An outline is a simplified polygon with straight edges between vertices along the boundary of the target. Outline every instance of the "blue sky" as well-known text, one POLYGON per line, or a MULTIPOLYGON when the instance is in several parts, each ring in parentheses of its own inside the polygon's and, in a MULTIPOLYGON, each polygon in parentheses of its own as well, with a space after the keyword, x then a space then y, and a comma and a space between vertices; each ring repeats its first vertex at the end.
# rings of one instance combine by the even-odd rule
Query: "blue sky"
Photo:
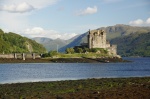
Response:
POLYGON ((7 32, 12 31, 10 32, 15 32, 23 36, 32 37, 46 37, 54 39, 59 38, 64 39, 68 39, 78 34, 82 34, 90 29, 96 29, 100 27, 113 26, 111 25, 122 24, 137 26, 150 26, 150 0, 0 0, 0 28, 7 32))

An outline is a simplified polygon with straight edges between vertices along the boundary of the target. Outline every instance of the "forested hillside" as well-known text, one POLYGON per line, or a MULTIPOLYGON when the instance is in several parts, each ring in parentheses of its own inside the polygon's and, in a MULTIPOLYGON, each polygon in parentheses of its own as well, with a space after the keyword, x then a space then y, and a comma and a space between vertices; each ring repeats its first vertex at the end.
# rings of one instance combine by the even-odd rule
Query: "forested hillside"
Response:
POLYGON ((105 27, 104 27, 99 28, 105 30, 105 31, 107 34, 107 40, 109 40, 119 37, 125 36, 136 33, 146 33, 150 32, 150 27, 146 27, 132 26, 120 24, 117 24, 117 25, 105 27))
POLYGON ((23 52, 33 52, 42 53, 46 52, 46 49, 42 46, 44 45, 39 44, 35 41, 32 40, 25 37, 23 37, 17 34, 11 32, 7 33, 4 33, 3 30, 0 29, 0 53, 11 53, 18 52, 16 53, 23 52))
POLYGON ((116 38, 111 40, 111 43, 119 45, 118 46, 118 53, 123 56, 150 56, 150 32, 146 33, 144 33, 140 34, 142 33, 137 33, 131 34, 127 36, 121 37, 116 38))

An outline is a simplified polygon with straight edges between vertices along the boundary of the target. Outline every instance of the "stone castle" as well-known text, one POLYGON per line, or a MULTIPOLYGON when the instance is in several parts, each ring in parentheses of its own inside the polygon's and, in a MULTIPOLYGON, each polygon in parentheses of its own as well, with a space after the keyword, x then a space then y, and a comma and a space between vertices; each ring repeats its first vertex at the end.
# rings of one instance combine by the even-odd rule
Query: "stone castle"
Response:
POLYGON ((103 48, 107 50, 110 55, 117 55, 117 45, 110 45, 110 44, 106 39, 106 32, 103 30, 89 30, 88 37, 88 48, 91 48, 89 49, 94 48, 103 48))

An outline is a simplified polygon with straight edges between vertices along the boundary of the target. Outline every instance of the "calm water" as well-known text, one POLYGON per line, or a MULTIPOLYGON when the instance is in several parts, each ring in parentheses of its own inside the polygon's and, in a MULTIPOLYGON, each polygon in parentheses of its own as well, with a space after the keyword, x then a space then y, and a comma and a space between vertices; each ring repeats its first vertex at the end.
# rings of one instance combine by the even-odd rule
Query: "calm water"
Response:
POLYGON ((131 60, 134 62, 124 63, 37 63, 11 64, 0 64, 0 83, 8 83, 27 82, 44 81, 48 81, 67 80, 85 79, 88 78, 101 78, 120 77, 137 77, 150 76, 150 58, 125 58, 123 59, 131 60))

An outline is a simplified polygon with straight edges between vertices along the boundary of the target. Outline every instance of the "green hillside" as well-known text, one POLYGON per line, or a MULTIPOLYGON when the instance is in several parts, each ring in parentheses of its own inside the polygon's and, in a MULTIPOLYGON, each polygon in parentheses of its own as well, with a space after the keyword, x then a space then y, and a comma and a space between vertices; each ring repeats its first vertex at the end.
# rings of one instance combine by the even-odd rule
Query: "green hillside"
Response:
POLYGON ((39 44, 35 41, 32 40, 25 37, 23 37, 17 34, 11 32, 7 33, 4 33, 0 28, 0 53, 13 53, 18 52, 16 53, 23 52, 31 52, 42 53, 46 52, 46 50, 43 46, 39 44))
POLYGON ((150 32, 146 33, 140 33, 136 32, 138 33, 134 33, 127 36, 121 37, 116 38, 111 40, 112 45, 113 44, 117 44, 118 46, 118 54, 122 55, 123 56, 150 56, 150 32))
POLYGON ((135 33, 145 33, 150 32, 150 27, 146 27, 132 26, 120 24, 117 24, 117 25, 105 27, 99 28, 104 30, 105 30, 105 31, 107 34, 107 40, 109 40, 113 39, 117 37, 125 36, 135 33))

